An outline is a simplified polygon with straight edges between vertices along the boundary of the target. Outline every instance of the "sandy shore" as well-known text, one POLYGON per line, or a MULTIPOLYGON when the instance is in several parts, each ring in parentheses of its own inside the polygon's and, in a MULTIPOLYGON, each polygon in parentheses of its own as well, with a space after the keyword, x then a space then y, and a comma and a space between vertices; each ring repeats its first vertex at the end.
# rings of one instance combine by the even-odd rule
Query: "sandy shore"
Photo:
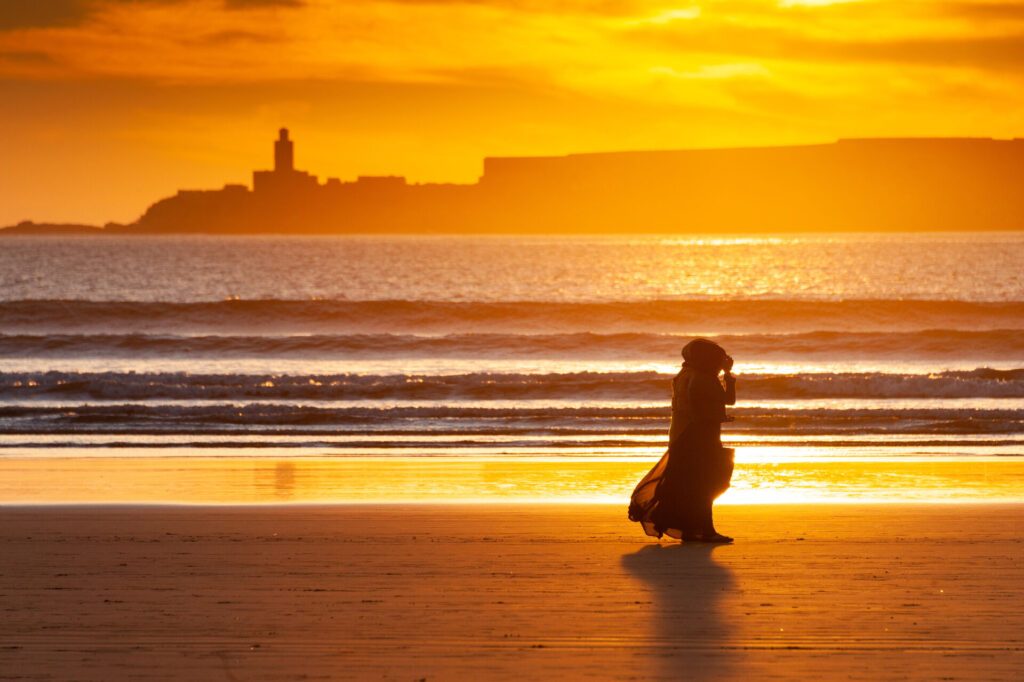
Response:
POLYGON ((723 547, 658 545, 645 539, 618 506, 415 506, 255 507, 0 507, 0 679, 225 679, 709 679, 1020 679, 1024 674, 1024 506, 731 506, 720 509, 720 529, 737 535, 737 545, 723 547))

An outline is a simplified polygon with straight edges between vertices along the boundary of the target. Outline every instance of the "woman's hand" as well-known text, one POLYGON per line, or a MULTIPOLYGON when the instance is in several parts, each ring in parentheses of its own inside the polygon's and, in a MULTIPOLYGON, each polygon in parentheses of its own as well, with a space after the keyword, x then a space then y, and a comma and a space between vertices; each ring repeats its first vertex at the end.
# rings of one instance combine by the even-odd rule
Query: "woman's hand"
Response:
POLYGON ((724 371, 725 405, 734 405, 736 402, 736 396, 735 387, 736 381, 731 372, 733 365, 733 357, 726 355, 722 365, 724 371))

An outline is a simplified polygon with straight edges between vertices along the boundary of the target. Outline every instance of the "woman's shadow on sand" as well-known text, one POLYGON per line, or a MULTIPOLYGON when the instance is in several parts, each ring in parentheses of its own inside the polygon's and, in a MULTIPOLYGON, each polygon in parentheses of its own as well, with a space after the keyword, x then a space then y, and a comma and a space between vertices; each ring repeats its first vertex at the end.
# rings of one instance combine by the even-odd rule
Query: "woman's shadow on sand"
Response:
POLYGON ((736 673, 730 623, 723 612, 723 599, 734 586, 732 571, 715 560, 712 553, 728 550, 715 545, 701 544, 650 544, 633 553, 622 555, 621 562, 624 569, 647 586, 652 596, 652 658, 658 662, 658 674, 667 678, 695 680, 720 679, 736 673))

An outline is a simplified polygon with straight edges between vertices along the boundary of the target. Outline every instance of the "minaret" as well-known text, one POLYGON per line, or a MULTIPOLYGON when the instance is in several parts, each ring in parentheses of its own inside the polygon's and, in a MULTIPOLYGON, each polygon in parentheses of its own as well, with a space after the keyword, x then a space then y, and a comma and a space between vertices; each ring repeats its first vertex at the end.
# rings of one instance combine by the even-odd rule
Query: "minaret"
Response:
POLYGON ((289 130, 283 127, 279 132, 279 138, 274 142, 275 170, 276 173, 289 173, 294 171, 294 148, 293 143, 289 138, 289 130))

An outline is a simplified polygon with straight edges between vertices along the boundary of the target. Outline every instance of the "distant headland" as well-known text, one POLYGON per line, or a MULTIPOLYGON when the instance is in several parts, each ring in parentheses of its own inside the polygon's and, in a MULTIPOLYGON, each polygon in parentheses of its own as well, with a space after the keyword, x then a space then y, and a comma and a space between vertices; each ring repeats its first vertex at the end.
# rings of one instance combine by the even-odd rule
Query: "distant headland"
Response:
POLYGON ((618 233, 960 230, 1024 230, 1024 139, 948 138, 891 138, 842 140, 827 144, 775 147, 571 154, 566 156, 485 158, 483 175, 476 184, 413 184, 398 176, 359 176, 355 181, 325 180, 294 167, 294 144, 285 128, 274 143, 274 168, 253 173, 252 187, 232 184, 217 190, 183 190, 150 206, 135 223, 103 226, 39 224, 27 221, 3 230, 0 234, 346 234, 403 233, 618 233))

